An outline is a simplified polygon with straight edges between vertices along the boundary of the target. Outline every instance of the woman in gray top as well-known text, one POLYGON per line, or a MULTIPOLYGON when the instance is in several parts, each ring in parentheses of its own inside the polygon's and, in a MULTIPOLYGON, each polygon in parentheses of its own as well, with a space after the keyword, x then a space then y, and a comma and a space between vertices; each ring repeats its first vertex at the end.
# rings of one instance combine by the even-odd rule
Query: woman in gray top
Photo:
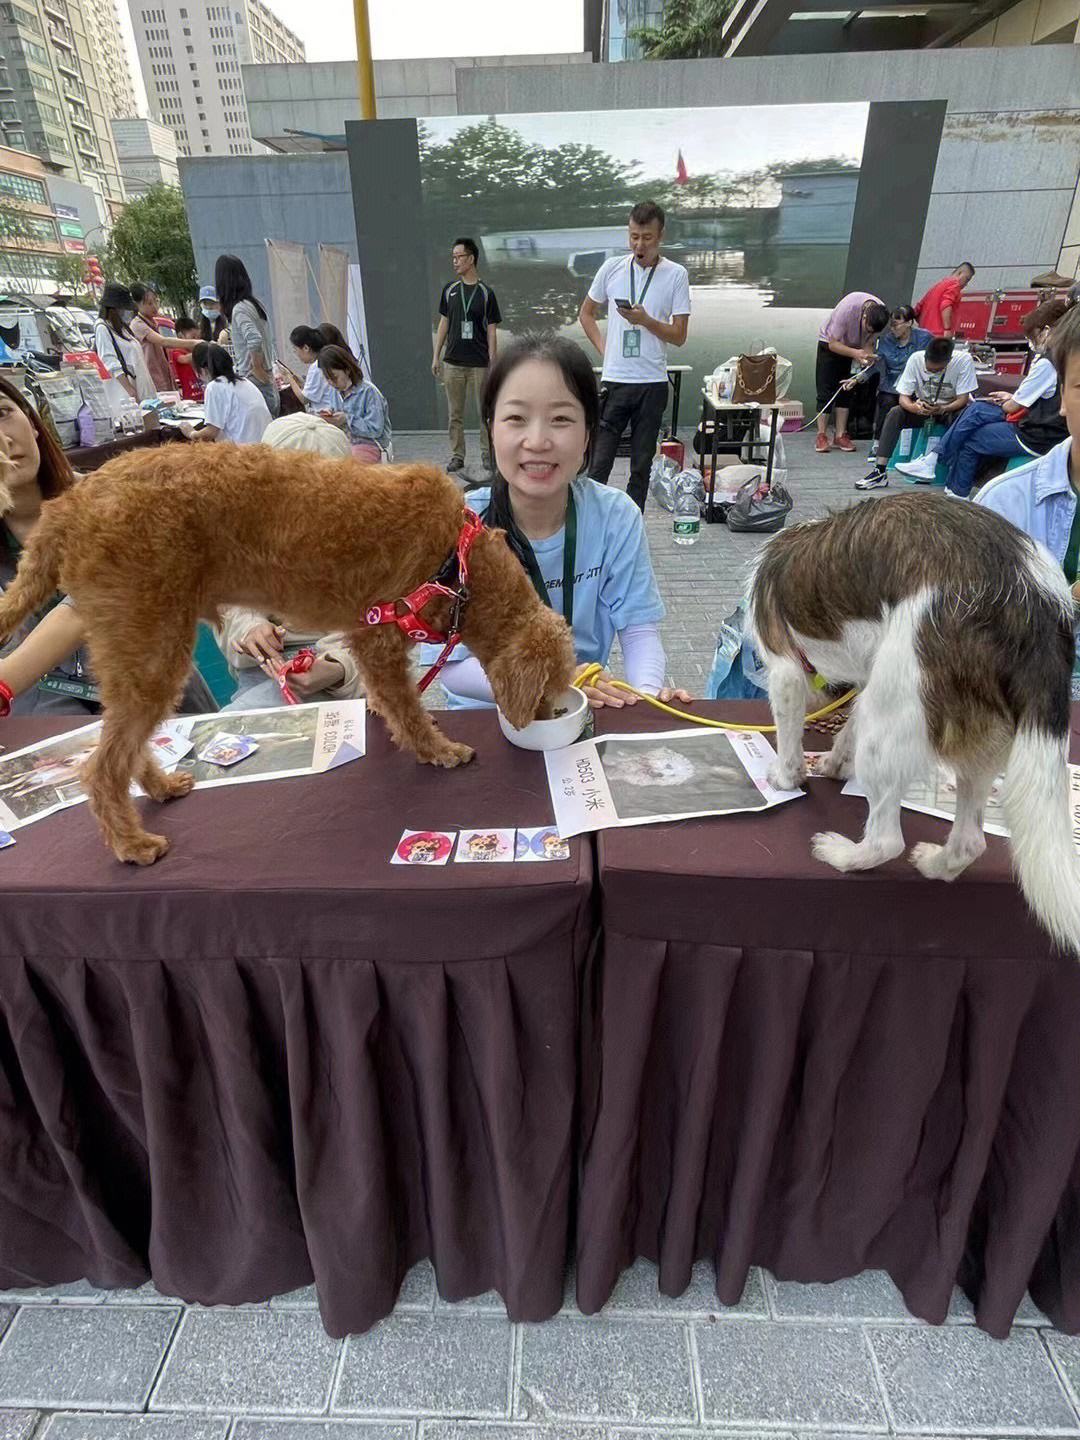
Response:
POLYGON ((275 353, 266 310, 254 296, 250 277, 242 261, 237 256, 221 255, 215 264, 215 286, 221 308, 229 323, 230 342, 237 378, 250 379, 262 393, 272 418, 279 414, 280 404, 273 373, 275 353))
MULTIPOLYGON (((15 694, 10 713, 96 716, 101 710, 78 613, 66 597, 58 597, 22 624, 0 649, 0 678, 15 694)), ((65 456, 29 401, 6 379, 0 376, 0 446, 10 462, 3 477, 12 497, 12 506, 0 519, 0 590, 13 580, 22 548, 39 520, 43 503, 69 489, 77 480, 65 456)), ((180 708, 183 713, 204 713, 218 708, 201 678, 194 670, 180 708)))

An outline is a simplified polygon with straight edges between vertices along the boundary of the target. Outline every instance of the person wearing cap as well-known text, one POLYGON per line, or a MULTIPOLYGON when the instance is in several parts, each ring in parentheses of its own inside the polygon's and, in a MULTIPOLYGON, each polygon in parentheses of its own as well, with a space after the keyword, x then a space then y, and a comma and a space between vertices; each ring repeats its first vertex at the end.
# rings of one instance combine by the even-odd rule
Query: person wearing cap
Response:
POLYGON ((103 288, 98 320, 95 327, 95 351, 109 374, 105 387, 114 418, 131 404, 155 397, 157 392, 147 366, 142 347, 130 328, 135 315, 133 296, 127 287, 110 280, 103 288))
POLYGON ((152 284, 140 283, 131 286, 131 295, 136 307, 136 313, 131 322, 131 333, 140 343, 150 376, 158 391, 169 391, 175 387, 169 363, 169 351, 191 351, 197 342, 161 334, 156 323, 160 308, 158 292, 152 284))
POLYGON ((220 335, 228 326, 214 285, 205 285, 200 288, 199 295, 201 322, 201 338, 205 343, 217 342, 220 335))

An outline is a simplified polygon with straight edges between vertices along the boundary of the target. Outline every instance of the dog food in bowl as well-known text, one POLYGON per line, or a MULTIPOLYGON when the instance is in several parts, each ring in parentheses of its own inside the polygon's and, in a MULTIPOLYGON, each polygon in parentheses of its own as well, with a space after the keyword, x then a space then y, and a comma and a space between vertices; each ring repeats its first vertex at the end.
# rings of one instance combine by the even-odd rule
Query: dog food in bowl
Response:
POLYGON ((579 738, 587 720, 588 703, 583 691, 572 688, 554 699, 551 718, 539 719, 520 729, 511 726, 501 711, 497 711, 498 722, 504 736, 514 745, 528 750, 543 751, 562 748, 573 743, 579 738))

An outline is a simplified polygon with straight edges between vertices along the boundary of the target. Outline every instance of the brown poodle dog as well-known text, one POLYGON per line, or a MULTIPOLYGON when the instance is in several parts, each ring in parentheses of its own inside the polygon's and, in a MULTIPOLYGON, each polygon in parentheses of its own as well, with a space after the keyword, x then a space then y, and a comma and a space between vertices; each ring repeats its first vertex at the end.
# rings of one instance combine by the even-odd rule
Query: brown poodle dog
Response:
MULTIPOLYGON (((84 621, 105 711, 102 739, 82 773, 89 800, 107 842, 119 859, 149 865, 168 850, 166 838, 145 831, 129 793, 133 778, 157 802, 190 791, 191 776, 164 772, 147 745, 156 727, 170 714, 190 668, 198 620, 216 620, 219 606, 235 604, 283 616, 298 630, 346 633, 366 683, 367 702, 385 721, 396 744, 412 750, 421 762, 452 768, 472 759, 473 750, 444 736, 420 701, 409 667, 411 644, 396 624, 364 625, 368 607, 403 597, 437 574, 455 549, 463 519, 463 495, 442 471, 423 465, 374 466, 299 453, 222 445, 179 447, 118 458, 46 505, 26 547, 16 578, 0 599, 0 636, 62 590, 71 595, 84 621)), ((468 559, 470 599, 464 609, 460 635, 484 666, 500 708, 514 726, 522 727, 569 684, 576 664, 569 630, 562 618, 542 604, 499 531, 484 531, 474 542, 468 559)), ((451 603, 440 596, 425 608, 424 619, 441 630, 447 625, 451 603)))

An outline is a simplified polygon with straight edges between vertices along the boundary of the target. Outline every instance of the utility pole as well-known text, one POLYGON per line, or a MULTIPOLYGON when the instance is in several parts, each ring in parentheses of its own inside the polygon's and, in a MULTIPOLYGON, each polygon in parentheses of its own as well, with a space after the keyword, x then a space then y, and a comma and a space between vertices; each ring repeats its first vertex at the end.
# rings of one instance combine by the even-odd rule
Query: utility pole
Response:
POLYGON ((361 118, 365 120, 374 120, 376 116, 376 102, 368 7, 368 0, 353 0, 354 18, 356 36, 359 91, 361 118))

